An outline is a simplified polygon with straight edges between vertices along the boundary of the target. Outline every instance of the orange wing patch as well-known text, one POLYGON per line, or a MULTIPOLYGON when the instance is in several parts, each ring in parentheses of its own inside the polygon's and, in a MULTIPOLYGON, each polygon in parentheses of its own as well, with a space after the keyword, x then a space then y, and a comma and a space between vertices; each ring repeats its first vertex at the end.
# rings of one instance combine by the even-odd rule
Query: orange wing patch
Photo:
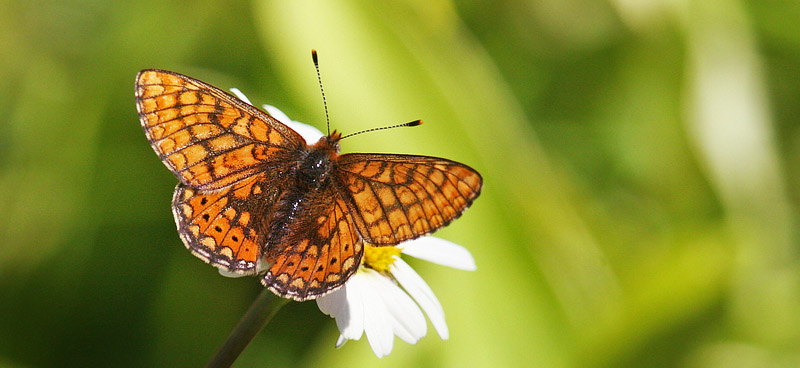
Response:
POLYGON ((180 235, 186 247, 206 262, 229 271, 244 274, 255 274, 256 265, 261 255, 261 241, 257 228, 260 215, 247 206, 242 206, 236 198, 244 193, 251 195, 256 188, 260 188, 258 179, 262 177, 254 177, 217 192, 202 192, 178 183, 173 199, 173 212, 180 235))
POLYGON ((270 116, 214 87, 197 80, 175 73, 157 70, 145 70, 138 74, 136 81, 137 106, 143 128, 153 148, 165 164, 183 184, 200 190, 217 190, 249 177, 263 169, 258 166, 292 157, 305 147, 305 143, 299 135, 270 116))
POLYGON ((376 245, 392 245, 428 234, 448 224, 461 215, 479 194, 482 186, 482 178, 476 171, 465 165, 445 159, 423 156, 374 154, 345 154, 338 158, 338 176, 342 186, 346 188, 351 197, 349 205, 360 234, 366 242, 376 245))
POLYGON ((297 218, 290 231, 276 247, 274 255, 268 254, 267 259, 272 265, 262 279, 262 283, 278 295, 300 301, 321 296, 339 287, 354 273, 360 265, 363 254, 363 244, 348 212, 346 204, 332 188, 318 192, 307 199, 303 217, 297 218))

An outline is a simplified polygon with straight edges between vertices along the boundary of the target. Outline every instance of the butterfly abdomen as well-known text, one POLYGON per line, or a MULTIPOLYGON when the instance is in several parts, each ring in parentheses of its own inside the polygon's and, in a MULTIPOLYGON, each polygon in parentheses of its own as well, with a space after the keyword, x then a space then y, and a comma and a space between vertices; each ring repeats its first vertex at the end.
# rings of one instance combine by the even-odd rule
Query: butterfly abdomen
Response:
POLYGON ((264 248, 269 255, 283 248, 281 244, 285 241, 285 237, 291 230, 290 226, 295 220, 301 210, 302 195, 295 187, 283 193, 276 203, 276 210, 270 215, 268 231, 267 230, 264 248))

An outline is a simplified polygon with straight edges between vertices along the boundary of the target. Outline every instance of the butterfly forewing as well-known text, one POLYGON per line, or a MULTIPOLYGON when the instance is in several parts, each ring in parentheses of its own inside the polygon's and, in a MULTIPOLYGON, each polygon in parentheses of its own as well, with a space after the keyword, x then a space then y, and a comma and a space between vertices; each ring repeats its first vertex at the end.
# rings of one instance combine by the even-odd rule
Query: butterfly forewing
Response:
POLYGON ((262 171, 265 164, 292 161, 306 145, 297 133, 268 115, 216 88, 205 83, 180 74, 158 70, 146 70, 139 73, 136 80, 136 100, 141 122, 150 144, 165 164, 183 184, 197 189, 208 190, 220 189, 262 171))
POLYGON ((479 194, 482 186, 482 178, 476 171, 465 165, 449 160, 427 156, 353 153, 340 156, 337 160, 337 175, 339 182, 349 195, 349 205, 359 232, 366 242, 375 245, 392 245, 428 234, 448 224, 461 215, 479 194))

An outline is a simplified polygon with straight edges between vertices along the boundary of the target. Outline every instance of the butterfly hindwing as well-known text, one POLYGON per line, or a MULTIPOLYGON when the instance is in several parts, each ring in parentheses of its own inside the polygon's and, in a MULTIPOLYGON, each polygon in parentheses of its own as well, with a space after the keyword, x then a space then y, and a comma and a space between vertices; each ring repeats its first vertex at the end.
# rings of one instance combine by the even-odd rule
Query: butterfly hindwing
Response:
POLYGON ((448 224, 460 215, 480 193, 482 182, 481 175, 468 166, 446 159, 424 156, 384 154, 368 154, 352 153, 339 156, 337 160, 337 176, 340 184, 348 194, 350 207, 359 232, 366 242, 375 245, 392 245, 428 234, 448 224))
POLYGON ((217 190, 264 170, 261 166, 292 160, 305 145, 302 137, 285 125, 254 107, 208 84, 180 74, 161 70, 144 70, 136 76, 136 99, 141 123, 152 146, 163 162, 183 184, 197 189, 208 190, 217 190))
POLYGON ((331 184, 319 190, 303 193, 303 198, 297 202, 299 211, 303 215, 291 219, 292 225, 278 239, 268 240, 268 246, 272 249, 267 255, 267 259, 272 265, 262 279, 262 283, 278 295, 291 298, 299 301, 318 297, 336 289, 344 283, 359 267, 363 253, 363 244, 354 225, 345 202, 331 184))
POLYGON ((256 274, 256 265, 262 255, 263 239, 263 228, 267 214, 274 211, 274 205, 284 184, 279 176, 262 173, 243 180, 221 190, 208 192, 192 188, 182 184, 177 185, 173 199, 173 212, 180 236, 186 247, 200 258, 226 271, 242 274, 256 274))

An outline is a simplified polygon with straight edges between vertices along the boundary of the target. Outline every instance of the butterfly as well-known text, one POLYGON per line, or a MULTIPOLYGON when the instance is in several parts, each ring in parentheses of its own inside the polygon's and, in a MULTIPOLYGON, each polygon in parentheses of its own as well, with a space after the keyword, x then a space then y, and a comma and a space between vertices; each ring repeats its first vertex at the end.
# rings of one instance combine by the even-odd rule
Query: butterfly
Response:
POLYGON ((243 275, 259 274, 263 285, 279 296, 299 301, 317 298, 342 286, 361 264, 365 243, 376 246, 390 246, 429 234, 456 219, 481 194, 482 176, 467 165, 441 158, 414 155, 361 153, 339 154, 341 134, 335 131, 310 145, 296 132, 267 113, 207 83, 171 71, 147 69, 136 76, 135 95, 140 121, 151 145, 161 160, 179 181, 172 200, 172 210, 181 240, 194 255, 222 270, 243 275))

